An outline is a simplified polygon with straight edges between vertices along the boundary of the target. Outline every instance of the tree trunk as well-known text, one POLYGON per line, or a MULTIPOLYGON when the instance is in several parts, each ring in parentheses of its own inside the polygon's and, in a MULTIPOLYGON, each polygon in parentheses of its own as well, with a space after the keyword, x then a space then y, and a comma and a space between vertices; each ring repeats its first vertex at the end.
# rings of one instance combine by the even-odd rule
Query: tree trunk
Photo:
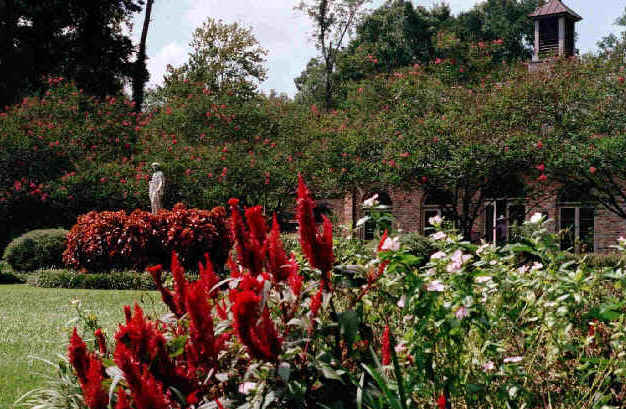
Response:
POLYGON ((149 76, 146 66, 146 47, 147 37, 151 16, 153 1, 155 0, 147 0, 144 22, 137 57, 135 64, 134 76, 132 81, 133 89, 133 99, 135 103, 135 112, 141 112, 144 100, 144 88, 149 76))

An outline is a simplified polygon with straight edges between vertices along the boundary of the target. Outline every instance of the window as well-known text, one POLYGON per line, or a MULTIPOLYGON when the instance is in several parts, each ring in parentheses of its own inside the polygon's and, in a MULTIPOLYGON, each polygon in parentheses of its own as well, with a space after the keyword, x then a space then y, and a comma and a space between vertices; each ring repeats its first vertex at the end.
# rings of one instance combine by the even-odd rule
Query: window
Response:
POLYGON ((489 243, 495 243, 500 245, 517 240, 517 227, 524 223, 526 213, 526 209, 524 205, 519 203, 519 201, 511 199, 499 199, 488 202, 485 211, 485 240, 489 243))
POLYGON ((433 227, 430 223, 429 219, 436 216, 444 217, 449 221, 453 220, 450 208, 455 202, 449 192, 436 190, 428 192, 424 198, 422 209, 422 218, 423 234, 427 235, 434 232, 433 227))
MULTIPOLYGON (((372 197, 374 194, 378 194, 378 198, 379 206, 384 207, 384 213, 390 213, 393 211, 391 209, 392 203, 391 199, 387 193, 383 192, 373 192, 365 196, 365 199, 372 197)), ((376 223, 371 219, 364 224, 361 233, 363 240, 369 241, 375 239, 376 229, 376 223)), ((372 211, 372 208, 362 208, 363 216, 371 215, 372 211)), ((383 225, 383 230, 385 227, 383 225)), ((376 208, 373 209, 376 211, 376 208)))
POLYGON ((593 252, 595 249, 595 209, 592 207, 560 207, 560 229, 562 233, 561 242, 561 250, 573 249, 577 252, 593 252))
POLYGON ((559 227, 561 234, 561 249, 566 250, 571 249, 578 253, 595 252, 595 208, 592 200, 588 194, 589 189, 584 186, 568 186, 561 191, 559 198, 559 227))

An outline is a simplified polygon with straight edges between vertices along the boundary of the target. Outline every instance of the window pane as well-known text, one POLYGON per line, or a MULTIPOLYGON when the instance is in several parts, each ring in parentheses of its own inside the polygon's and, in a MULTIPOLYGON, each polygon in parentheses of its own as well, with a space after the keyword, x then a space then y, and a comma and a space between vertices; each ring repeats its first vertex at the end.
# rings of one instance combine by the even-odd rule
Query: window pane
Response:
POLYGON ((519 237, 518 232, 520 231, 516 227, 521 226, 524 222, 525 218, 526 210, 524 205, 509 205, 509 218, 508 222, 509 234, 509 242, 518 241, 519 237))
POLYGON ((425 225, 424 232, 426 234, 434 233, 433 226, 430 224, 429 219, 436 216, 439 216, 441 212, 440 211, 439 209, 426 209, 424 212, 424 227, 425 225))
POLYGON ((495 226, 497 244, 500 245, 506 243, 507 237, 507 217, 506 213, 507 209, 506 202, 505 200, 498 200, 496 203, 496 211, 497 215, 496 220, 496 228, 495 226))
POLYGON ((485 240, 489 243, 493 243, 494 231, 494 226, 493 222, 494 216, 494 205, 488 205, 485 210, 485 234, 486 236, 485 240))
POLYGON ((582 252, 594 252, 594 208, 581 208, 579 212, 580 221, 579 226, 581 249, 582 252))
POLYGON ((574 247, 576 230, 575 222, 576 208, 560 208, 560 228, 563 235, 561 241, 561 249, 566 250, 574 247))

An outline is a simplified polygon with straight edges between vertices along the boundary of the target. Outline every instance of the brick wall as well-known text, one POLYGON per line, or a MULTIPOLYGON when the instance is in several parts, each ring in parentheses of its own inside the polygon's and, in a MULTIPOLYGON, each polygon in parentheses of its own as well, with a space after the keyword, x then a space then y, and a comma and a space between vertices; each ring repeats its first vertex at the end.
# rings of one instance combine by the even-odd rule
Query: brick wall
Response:
MULTIPOLYGON (((415 232, 424 233, 424 192, 420 190, 407 191, 394 189, 385 190, 392 202, 392 214, 394 218, 394 227, 405 232, 415 232)), ((620 236, 626 236, 626 220, 615 215, 604 208, 596 205, 594 223, 594 244, 596 252, 604 253, 613 250, 609 247, 615 244, 620 236)), ((554 232, 558 231, 560 224, 560 211, 561 205, 558 201, 559 184, 541 186, 537 191, 542 193, 525 202, 526 220, 530 219, 534 213, 539 212, 546 215, 553 221, 552 228, 554 232)), ((353 226, 364 214, 361 204, 369 193, 361 192, 346 194, 343 199, 325 201, 332 207, 335 219, 344 225, 353 226)), ((486 203, 475 222, 473 230, 473 239, 482 239, 486 237, 485 225, 486 203)))

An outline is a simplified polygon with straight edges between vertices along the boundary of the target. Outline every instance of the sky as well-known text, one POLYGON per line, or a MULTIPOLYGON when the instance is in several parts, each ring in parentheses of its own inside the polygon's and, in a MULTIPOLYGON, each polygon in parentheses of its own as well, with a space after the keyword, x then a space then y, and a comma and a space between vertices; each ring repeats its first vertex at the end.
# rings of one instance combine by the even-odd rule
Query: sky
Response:
MULTIPOLYGON (((155 0, 152 13, 152 19, 147 43, 148 67, 151 77, 149 86, 161 84, 167 64, 178 66, 184 63, 190 50, 188 46, 194 30, 208 17, 222 20, 227 23, 237 22, 252 28, 253 33, 262 46, 269 51, 266 63, 268 74, 266 81, 259 87, 266 92, 273 89, 280 93, 284 92, 291 96, 295 95, 296 89, 293 81, 305 68, 308 61, 318 53, 311 39, 313 28, 311 20, 300 12, 293 9, 300 0, 155 0)), ((613 25, 616 18, 622 14, 626 6, 626 0, 564 0, 566 4, 584 18, 577 26, 578 39, 577 46, 582 53, 596 51, 596 43, 605 35, 619 32, 619 28, 613 25)), ((479 0, 447 0, 454 14, 471 8, 479 0)), ((133 38, 138 42, 144 17, 143 13, 137 15, 134 20, 133 38)), ((430 7, 440 0, 413 0, 414 5, 430 7)))

